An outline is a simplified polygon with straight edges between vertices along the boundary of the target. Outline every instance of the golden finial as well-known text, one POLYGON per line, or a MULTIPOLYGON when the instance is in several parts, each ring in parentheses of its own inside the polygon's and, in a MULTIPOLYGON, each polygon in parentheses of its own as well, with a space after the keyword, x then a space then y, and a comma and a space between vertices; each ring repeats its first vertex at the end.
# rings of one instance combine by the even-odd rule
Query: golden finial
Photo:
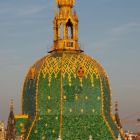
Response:
POLYGON ((69 6, 69 7, 73 7, 74 5, 75 0, 56 0, 56 3, 58 7, 69 6))
MULTIPOLYGON (((54 17, 54 44, 49 52, 58 51, 76 51, 83 52, 80 48, 80 44, 78 42, 78 17, 75 11, 73 13, 73 8, 75 0, 56 0, 56 3, 59 9, 58 12, 55 12, 54 17)), ((69 85, 71 86, 71 82, 69 85)))

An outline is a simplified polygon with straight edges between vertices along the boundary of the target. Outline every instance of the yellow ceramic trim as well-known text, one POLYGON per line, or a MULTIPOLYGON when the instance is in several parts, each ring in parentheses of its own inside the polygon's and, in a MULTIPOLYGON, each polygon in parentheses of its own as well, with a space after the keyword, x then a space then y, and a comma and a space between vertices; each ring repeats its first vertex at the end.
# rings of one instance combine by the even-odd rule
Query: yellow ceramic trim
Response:
MULTIPOLYGON (((111 98, 110 101, 110 106, 111 104, 110 110, 110 114, 113 119, 112 106, 112 92, 111 88, 110 81, 104 69, 101 64, 97 61, 88 56, 87 57, 93 61, 94 61, 94 64, 96 64, 96 67, 101 68, 100 73, 107 77, 109 83, 110 97, 111 98)), ((125 135, 123 131, 124 130, 122 130, 119 128, 118 127, 116 124, 115 124, 117 128, 118 128, 118 131, 119 131, 122 136, 124 139, 125 140, 125 135)), ((101 78, 100 77, 100 79, 101 79, 101 78)), ((101 83, 102 85, 102 82, 101 83)), ((103 98, 102 97, 102 99, 103 99, 103 98)), ((103 106, 103 108, 104 108, 104 107, 103 106)))
MULTIPOLYGON (((126 140, 125 135, 123 130, 119 128, 117 124, 115 123, 116 126, 121 135, 124 139, 125 140, 126 140)), ((111 97, 110 104, 112 104, 112 92, 110 82, 108 75, 107 78, 109 83, 110 97, 111 97)), ((112 106, 111 107, 110 114, 113 120, 112 106)))
MULTIPOLYGON (((55 74, 55 77, 57 77, 58 73, 61 72, 61 79, 60 83, 61 91, 60 95, 61 94, 60 98, 64 97, 63 96, 62 89, 62 80, 65 76, 67 73, 69 77, 69 81, 71 84, 71 77, 73 74, 76 79, 76 68, 82 64, 79 63, 83 62, 81 63, 85 66, 87 61, 88 63, 89 61, 88 65, 89 69, 85 68, 85 72, 84 77, 90 76, 91 80, 91 84, 95 83, 93 81, 92 83, 93 74, 96 74, 98 79, 99 77, 99 73, 105 75, 103 76, 107 76, 104 70, 100 64, 95 60, 88 56, 83 53, 73 54, 70 56, 65 53, 64 55, 63 53, 63 58, 60 57, 56 58, 48 57, 51 56, 53 54, 52 52, 52 54, 44 57, 37 62, 36 62, 37 64, 40 60, 41 65, 42 65, 39 70, 41 71, 36 70, 35 73, 39 74, 40 76, 41 72, 44 76, 44 78, 45 78, 47 74, 50 78, 50 84, 51 82, 51 78, 52 74, 55 74), (68 61, 67 66, 67 67, 65 70, 63 67, 65 61, 68 61), (58 67, 58 63, 59 65, 61 62, 61 67, 58 67), (51 63, 55 63, 55 67, 54 65, 51 65, 51 63), (52 67, 50 69, 46 69, 50 66, 52 67), (71 61, 73 57, 74 61, 71 61), (41 61, 42 59, 42 63, 41 61), (69 66, 70 65, 72 66, 69 66)), ((36 114, 35 119, 36 119, 37 118, 38 108, 38 101, 37 90, 36 92, 36 114)), ((63 100, 61 98, 60 106, 60 110, 61 108, 60 114, 62 115, 63 100)), ((62 119, 60 116, 60 133, 62 136, 62 119)), ((110 90, 110 98, 111 96, 110 105, 113 105, 112 104, 112 93, 110 88, 110 90)), ((121 130, 118 127, 119 132, 124 136, 121 130)), ((35 122, 35 120, 34 121, 30 129, 31 130, 35 122)), ((22 104, 23 102, 23 95, 22 97, 22 104)), ((26 80, 28 76, 29 75, 27 75, 26 80)), ((111 110, 112 108, 112 106, 111 106, 111 110)), ((102 94, 104 94, 103 92, 102 94)), ((109 79, 108 80, 109 82, 109 79)), ((38 81, 37 82, 38 84, 38 81)), ((110 83, 109 84, 110 86, 110 83)), ((23 94, 24 96, 24 93, 23 94)), ((111 115, 111 112, 110 113, 111 115)), ((108 125, 109 127, 109 124, 108 125)))
POLYGON ((104 94, 102 82, 101 77, 100 77, 101 91, 102 96, 101 94, 102 98, 102 115, 106 123, 106 124, 110 131, 114 139, 115 140, 117 140, 114 134, 107 121, 104 113, 104 94))
POLYGON ((26 140, 28 140, 30 136, 30 134, 35 123, 37 118, 38 106, 38 83, 40 75, 40 72, 37 78, 36 87, 36 115, 33 122, 32 123, 31 128, 30 126, 29 132, 27 136, 26 140))
POLYGON ((36 121, 36 117, 37 119, 36 115, 35 118, 29 130, 29 132, 27 136, 26 140, 28 140, 33 127, 36 121))
MULTIPOLYGON (((111 104, 110 109, 110 115, 112 118, 113 120, 112 107, 112 92, 111 88, 110 81, 106 73, 100 64, 101 63, 98 63, 102 70, 104 76, 106 76, 109 83, 110 97, 110 106, 111 104)), ((115 123, 116 127, 119 129, 118 130, 124 139, 125 140, 125 136, 123 131, 119 128, 118 127, 115 123)))
MULTIPOLYGON (((63 78, 67 75, 68 75, 68 79, 70 87, 72 84, 72 83, 71 79, 73 75, 75 79, 76 77, 76 72, 78 67, 82 65, 81 64, 84 66, 84 70, 85 72, 83 76, 83 78, 89 76, 91 81, 92 86, 94 86, 94 80, 93 76, 95 73, 97 77, 96 78, 100 77, 99 76, 98 70, 99 66, 96 61, 93 60, 89 57, 82 53, 74 54, 70 55, 70 54, 65 53, 63 58, 65 63, 64 65, 65 65, 62 69, 63 73, 62 74, 63 78)), ((44 78, 48 75, 49 79, 49 86, 51 83, 53 73, 57 78, 58 74, 61 70, 60 66, 59 66, 61 62, 61 58, 60 57, 54 58, 56 57, 51 57, 53 58, 43 60, 45 61, 43 65, 41 70, 44 78)), ((82 87, 82 78, 79 78, 79 80, 82 87)), ((103 71, 102 72, 103 74, 103 71)))
MULTIPOLYGON (((32 123, 31 127, 29 128, 29 132, 27 136, 26 140, 28 140, 33 127, 36 121, 38 114, 38 86, 39 78, 41 73, 41 69, 42 65, 40 68, 40 72, 39 70, 36 83, 36 115, 33 122, 32 123)), ((50 57, 50 55, 43 57, 40 61, 42 60, 42 62, 45 57, 46 58, 50 57)), ((43 61, 42 63, 43 66, 43 61)))
MULTIPOLYGON (((25 84, 28 79, 29 73, 32 67, 34 67, 34 65, 42 61, 43 60, 45 60, 43 59, 49 56, 44 56, 44 57, 37 60, 33 65, 29 67, 28 71, 26 73, 25 79, 24 79, 22 91, 21 102, 21 110, 22 114, 24 114, 23 111, 23 105, 24 99, 23 101, 24 97, 23 99, 24 94, 25 84)), ((37 71, 38 70, 35 70, 35 74, 37 71)))
POLYGON ((64 61, 63 63, 64 59, 63 61, 64 55, 62 51, 61 65, 60 74, 61 74, 60 77, 60 130, 59 135, 62 139, 62 124, 63 116, 62 118, 63 108, 63 65, 64 61))
POLYGON ((24 115, 20 114, 19 115, 15 115, 15 119, 23 119, 21 118, 25 119, 28 119, 29 118, 28 115, 24 115))

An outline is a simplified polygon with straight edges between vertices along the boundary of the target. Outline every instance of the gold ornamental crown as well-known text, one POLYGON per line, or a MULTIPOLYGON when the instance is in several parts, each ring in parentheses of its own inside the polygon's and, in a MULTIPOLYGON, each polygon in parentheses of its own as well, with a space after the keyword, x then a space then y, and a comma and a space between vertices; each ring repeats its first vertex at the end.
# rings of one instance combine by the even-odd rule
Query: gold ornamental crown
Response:
POLYGON ((57 3, 58 7, 68 6, 69 7, 73 7, 74 5, 75 0, 56 0, 56 5, 57 3))

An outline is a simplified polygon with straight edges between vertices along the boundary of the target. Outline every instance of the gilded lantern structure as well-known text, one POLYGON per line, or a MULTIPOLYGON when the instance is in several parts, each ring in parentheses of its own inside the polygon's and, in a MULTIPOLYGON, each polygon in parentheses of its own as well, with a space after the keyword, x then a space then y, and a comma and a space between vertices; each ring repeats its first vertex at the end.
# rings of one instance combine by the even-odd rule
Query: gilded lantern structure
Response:
POLYGON ((74 10, 73 12, 74 0, 57 0, 56 2, 58 6, 59 11, 55 13, 54 22, 54 42, 48 55, 42 58, 32 65, 25 79, 23 90, 22 99, 22 115, 18 115, 16 120, 17 124, 18 134, 22 134, 26 140, 57 140, 55 139, 64 140, 86 140, 90 139, 101 140, 116 140, 120 134, 121 139, 124 140, 123 132, 119 128, 113 119, 111 104, 111 92, 110 87, 109 80, 104 70, 100 64, 94 59, 85 54, 80 48, 78 41, 78 16, 74 10), (22 132, 23 127, 25 131, 22 132))

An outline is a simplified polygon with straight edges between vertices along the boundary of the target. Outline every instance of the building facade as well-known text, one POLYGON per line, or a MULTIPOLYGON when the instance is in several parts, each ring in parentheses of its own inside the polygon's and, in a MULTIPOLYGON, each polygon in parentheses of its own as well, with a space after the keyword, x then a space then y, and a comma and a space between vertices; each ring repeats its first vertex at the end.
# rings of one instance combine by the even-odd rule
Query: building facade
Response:
POLYGON ((0 121, 0 140, 5 140, 5 128, 4 121, 0 121))

